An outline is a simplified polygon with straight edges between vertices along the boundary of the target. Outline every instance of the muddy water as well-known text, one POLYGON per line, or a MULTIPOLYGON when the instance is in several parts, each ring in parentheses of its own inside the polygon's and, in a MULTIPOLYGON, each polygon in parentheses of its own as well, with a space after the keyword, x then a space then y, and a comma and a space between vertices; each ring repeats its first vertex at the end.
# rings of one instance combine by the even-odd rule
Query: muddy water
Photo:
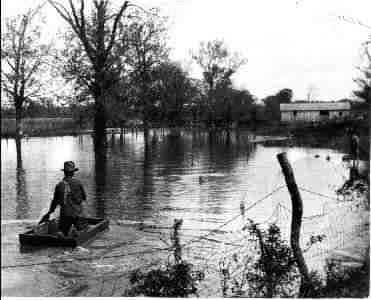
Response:
MULTIPOLYGON (((157 131, 152 131, 146 144, 142 133, 108 134, 106 153, 94 154, 92 139, 90 135, 22 139, 21 156, 17 158, 15 140, 1 140, 1 151, 2 283, 2 294, 19 296, 36 295, 101 295, 119 294, 127 279, 122 275, 119 283, 107 279, 109 274, 122 274, 134 266, 149 264, 154 260, 165 255, 160 252, 135 255, 137 252, 163 248, 170 229, 154 232, 137 230, 136 224, 141 223, 170 228, 175 218, 183 218, 184 241, 189 240, 217 227, 239 214, 241 200, 248 207, 277 188, 285 184, 275 155, 286 150, 293 166, 298 185, 308 190, 328 196, 328 198, 302 191, 305 217, 323 214, 331 198, 336 198, 335 191, 348 175, 347 167, 342 161, 343 152, 323 146, 314 148, 295 145, 295 141, 275 143, 263 143, 272 138, 256 136, 246 131, 221 134, 211 137, 205 132, 184 131, 179 138, 157 131), (88 196, 84 211, 88 215, 108 218, 113 226, 85 248, 75 249, 41 249, 25 250, 19 248, 17 235, 35 222, 48 207, 53 194, 53 188, 62 176, 61 169, 65 160, 74 160, 79 170, 76 175, 85 186, 88 196), (124 252, 134 255, 121 258, 119 265, 116 259, 103 257, 124 252), (66 261, 58 264, 46 264, 57 260, 66 261), (23 264, 36 266, 12 267, 23 264), (80 262, 79 257, 90 258, 80 262)), ((246 216, 258 222, 266 221, 278 212, 280 207, 290 207, 290 199, 286 189, 282 188, 247 211, 246 216)), ((226 232, 238 229, 242 222, 237 219, 223 227, 226 232)))

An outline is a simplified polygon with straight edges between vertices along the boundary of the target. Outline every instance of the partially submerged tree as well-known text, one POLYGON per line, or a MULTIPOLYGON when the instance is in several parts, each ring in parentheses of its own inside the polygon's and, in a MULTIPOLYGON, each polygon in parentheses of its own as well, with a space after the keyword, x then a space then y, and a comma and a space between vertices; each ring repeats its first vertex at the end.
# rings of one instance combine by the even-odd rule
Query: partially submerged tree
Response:
POLYGON ((231 95, 230 99, 231 113, 231 120, 238 122, 255 122, 256 118, 255 105, 256 107, 255 97, 247 90, 239 90, 233 89, 231 95))
POLYGON ((85 0, 79 0, 77 5, 73 0, 69 0, 69 6, 67 7, 56 1, 48 0, 58 13, 70 26, 74 34, 78 39, 78 46, 73 56, 79 64, 70 70, 70 75, 75 75, 80 85, 85 86, 94 100, 94 124, 95 142, 100 143, 105 133, 106 121, 106 117, 105 98, 110 96, 112 87, 118 82, 120 77, 118 75, 121 71, 122 66, 118 58, 117 53, 119 44, 118 39, 119 34, 122 29, 121 21, 129 6, 129 2, 125 1, 121 6, 114 11, 111 1, 107 0, 93 0, 91 10, 87 12, 85 0), (85 68, 80 69, 81 65, 85 68))
POLYGON ((124 34, 122 40, 122 44, 127 48, 126 62, 129 68, 132 85, 135 86, 138 92, 136 104, 142 114, 143 122, 145 129, 147 129, 150 116, 151 109, 157 99, 155 99, 152 87, 155 80, 154 75, 155 69, 168 59, 168 50, 166 43, 167 19, 159 15, 158 9, 152 9, 146 13, 138 9, 133 13, 136 17, 124 27, 124 34))
POLYGON ((22 136, 22 121, 24 105, 27 101, 31 100, 39 95, 42 85, 42 77, 41 72, 43 72, 48 63, 48 58, 51 48, 51 44, 40 41, 42 20, 40 14, 41 6, 28 10, 25 14, 7 19, 4 30, 1 37, 1 71, 2 77, 1 84, 4 91, 14 105, 16 113, 16 137, 22 136))
MULTIPOLYGON (((56 59, 55 63, 59 72, 66 81, 72 87, 73 95, 70 100, 70 105, 76 108, 82 108, 80 112, 86 112, 86 108, 89 107, 89 116, 80 115, 94 124, 96 108, 95 100, 90 89, 91 84, 94 79, 94 75, 87 56, 79 40, 73 32, 66 30, 62 35, 64 45, 56 59)), ((121 124, 127 117, 129 103, 128 98, 131 91, 131 87, 125 63, 125 57, 118 54, 118 49, 112 56, 112 67, 109 73, 105 74, 111 83, 104 93, 104 97, 101 97, 101 103, 104 109, 106 124, 110 122, 115 126, 121 124)))
POLYGON ((181 66, 182 65, 169 61, 163 63, 156 69, 154 74, 155 78, 155 95, 159 100, 159 104, 162 114, 162 118, 170 122, 170 124, 175 124, 175 122, 179 121, 181 114, 185 109, 185 105, 191 106, 194 98, 197 93, 197 89, 193 84, 187 73, 181 66))
POLYGON ((247 61, 241 58, 237 53, 231 53, 230 51, 222 40, 214 40, 206 43, 202 41, 197 52, 192 53, 192 57, 201 68, 203 72, 204 80, 207 86, 207 93, 206 97, 207 101, 207 106, 209 109, 209 119, 213 119, 213 105, 216 99, 216 91, 220 91, 225 88, 231 86, 231 76, 247 61))

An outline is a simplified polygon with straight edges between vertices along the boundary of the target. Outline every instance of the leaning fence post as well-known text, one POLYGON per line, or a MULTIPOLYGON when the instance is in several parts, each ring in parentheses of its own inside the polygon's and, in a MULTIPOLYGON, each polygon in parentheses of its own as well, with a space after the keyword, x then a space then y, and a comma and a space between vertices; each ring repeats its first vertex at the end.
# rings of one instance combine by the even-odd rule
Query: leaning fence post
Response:
POLYGON ((173 238, 174 255, 174 259, 176 264, 180 263, 182 260, 182 248, 180 243, 179 232, 181 226, 183 222, 183 220, 181 219, 174 219, 173 230, 173 235, 172 240, 173 238))
POLYGON ((287 158, 287 154, 284 152, 277 155, 278 160, 285 178, 286 184, 290 194, 292 203, 292 214, 291 227, 290 242, 293 253, 295 258, 302 278, 300 288, 300 297, 306 296, 309 291, 310 280, 309 275, 308 269, 303 256, 300 246, 300 232, 302 220, 303 209, 303 205, 300 193, 296 183, 293 171, 290 163, 287 158))
POLYGON ((240 211, 241 215, 242 223, 241 229, 242 228, 245 226, 245 206, 244 201, 241 200, 240 205, 240 211))

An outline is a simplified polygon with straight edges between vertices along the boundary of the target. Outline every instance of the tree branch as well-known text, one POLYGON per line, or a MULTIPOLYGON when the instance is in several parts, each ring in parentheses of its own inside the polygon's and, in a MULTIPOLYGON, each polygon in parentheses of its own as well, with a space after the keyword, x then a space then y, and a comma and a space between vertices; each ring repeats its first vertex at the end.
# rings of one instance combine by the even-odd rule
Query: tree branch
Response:
POLYGON ((80 27, 80 34, 78 34, 85 48, 87 54, 92 64, 94 65, 94 57, 91 44, 89 42, 86 33, 86 24, 84 12, 84 0, 80 0, 81 4, 80 9, 80 18, 81 23, 79 29, 80 27))
MULTIPOLYGON (((81 30, 82 24, 80 24, 79 19, 78 19, 75 7, 72 1, 73 0, 69 0, 69 4, 71 9, 72 15, 73 16, 76 27, 81 30)), ((80 0, 82 8, 84 5, 84 1, 82 0, 80 0)))
POLYGON ((28 81, 31 77, 37 70, 42 64, 42 61, 40 57, 38 58, 37 58, 35 62, 31 68, 28 74, 24 74, 25 76, 24 82, 27 83, 28 81))
POLYGON ((105 58, 106 60, 108 56, 113 46, 116 35, 117 28, 119 20, 122 16, 124 12, 127 8, 129 4, 129 1, 125 1, 123 5, 117 15, 116 15, 110 37, 110 40, 106 49, 105 58))
POLYGON ((39 87, 35 90, 24 96, 24 99, 29 99, 31 97, 38 95, 41 89, 41 85, 39 85, 39 87))
POLYGON ((17 94, 12 90, 10 86, 13 79, 12 79, 10 74, 6 73, 2 70, 1 71, 2 76, 6 77, 9 84, 4 80, 1 81, 2 86, 5 91, 13 97, 17 94))
POLYGON ((70 14, 66 8, 64 6, 57 2, 50 0, 47 1, 55 8, 58 13, 72 28, 76 33, 77 35, 78 33, 78 32, 77 28, 73 22, 73 20, 70 14), (62 11, 63 9, 63 13, 62 11))
POLYGON ((16 71, 15 66, 13 66, 9 60, 9 58, 7 58, 5 59, 7 63, 11 68, 15 73, 16 71))

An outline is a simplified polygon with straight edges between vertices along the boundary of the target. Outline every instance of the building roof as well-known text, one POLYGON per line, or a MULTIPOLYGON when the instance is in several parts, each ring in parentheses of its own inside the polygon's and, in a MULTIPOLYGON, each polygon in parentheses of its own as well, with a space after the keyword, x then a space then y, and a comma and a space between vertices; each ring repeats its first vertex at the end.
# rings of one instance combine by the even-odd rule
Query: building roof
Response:
POLYGON ((280 104, 280 110, 283 111, 308 111, 327 110, 350 110, 352 105, 348 102, 301 102, 299 103, 294 103, 280 104))

